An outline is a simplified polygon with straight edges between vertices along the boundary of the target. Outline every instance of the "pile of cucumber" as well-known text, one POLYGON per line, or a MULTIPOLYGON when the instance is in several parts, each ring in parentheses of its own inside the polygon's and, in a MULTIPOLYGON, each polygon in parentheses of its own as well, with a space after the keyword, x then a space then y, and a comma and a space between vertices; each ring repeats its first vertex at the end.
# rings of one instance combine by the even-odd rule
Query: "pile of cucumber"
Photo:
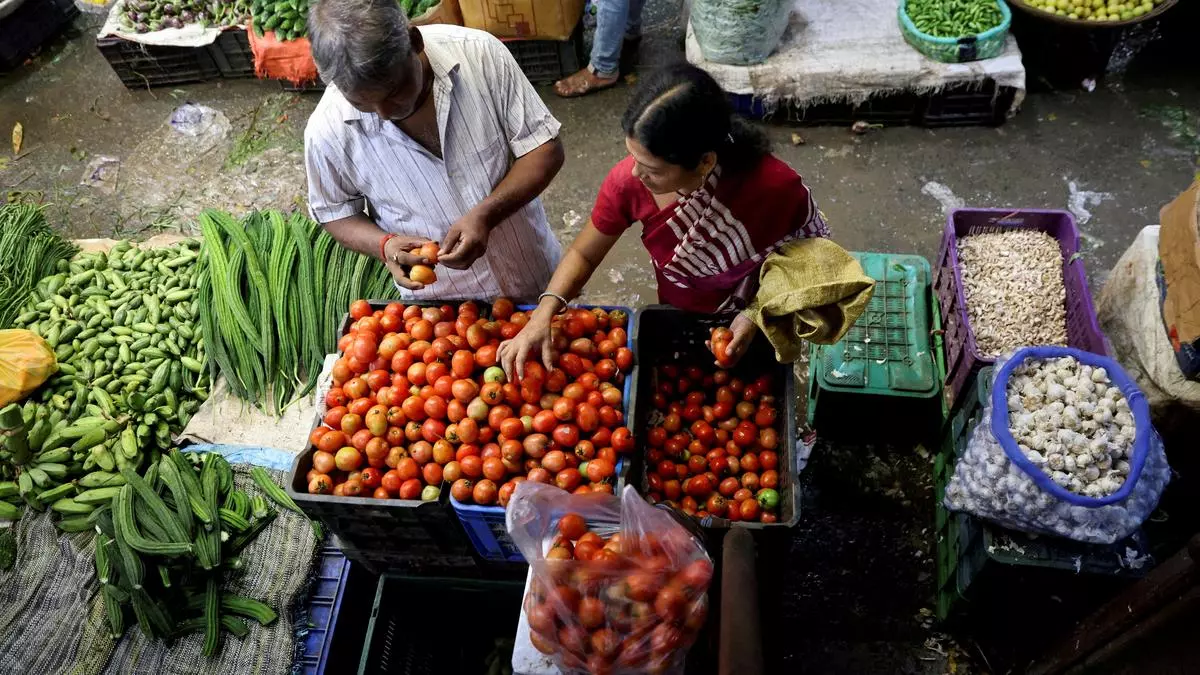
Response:
MULTIPOLYGON (((41 336, 55 352, 59 371, 23 402, 20 413, 31 454, 24 462, 0 459, 0 480, 15 482, 22 502, 39 509, 73 496, 71 480, 97 470, 109 473, 125 468, 138 470, 144 462, 172 446, 172 435, 181 431, 208 395, 208 378, 202 337, 195 327, 198 241, 186 241, 171 247, 139 249, 120 241, 109 252, 87 253, 59 263, 59 272, 41 280, 14 323, 41 336)), ((0 494, 12 488, 0 482, 0 494)))
POLYGON ((252 26, 257 35, 264 36, 266 31, 273 31, 279 41, 289 41, 307 36, 307 18, 310 4, 308 0, 253 0, 252 9, 252 26))
POLYGON ((276 612, 262 602, 222 591, 226 575, 239 573, 245 566, 238 554, 278 515, 266 498, 290 500, 261 468, 252 475, 262 493, 250 494, 234 486, 233 471, 224 458, 212 453, 200 455, 172 450, 148 466, 144 477, 127 469, 121 470, 122 486, 105 488, 113 494, 84 517, 96 528, 95 565, 112 638, 121 638, 130 612, 147 638, 170 640, 194 632, 204 633, 203 654, 211 657, 218 651, 223 630, 241 638, 249 632, 245 619, 252 619, 265 626, 277 620, 276 612))

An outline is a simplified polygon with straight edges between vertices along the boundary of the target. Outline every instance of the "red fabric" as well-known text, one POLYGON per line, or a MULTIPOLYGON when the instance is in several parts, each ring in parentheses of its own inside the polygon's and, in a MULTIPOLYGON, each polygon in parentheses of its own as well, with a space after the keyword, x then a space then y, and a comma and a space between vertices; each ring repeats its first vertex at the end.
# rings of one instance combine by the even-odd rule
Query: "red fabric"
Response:
POLYGON ((792 239, 829 236, 828 229, 801 177, 780 159, 768 154, 754 168, 738 175, 724 174, 718 167, 704 187, 660 210, 652 195, 632 173, 634 158, 628 157, 613 167, 602 185, 592 213, 592 224, 604 234, 616 237, 636 222, 643 223, 642 240, 654 263, 660 301, 695 312, 713 312, 729 297, 742 279, 758 269, 766 255, 792 239))
POLYGON ((251 49, 254 56, 256 76, 261 79, 272 79, 287 80, 298 86, 315 82, 318 78, 318 71, 311 54, 311 46, 306 36, 290 41, 282 42, 277 39, 274 31, 266 31, 263 37, 259 37, 251 25, 247 26, 247 34, 251 49))

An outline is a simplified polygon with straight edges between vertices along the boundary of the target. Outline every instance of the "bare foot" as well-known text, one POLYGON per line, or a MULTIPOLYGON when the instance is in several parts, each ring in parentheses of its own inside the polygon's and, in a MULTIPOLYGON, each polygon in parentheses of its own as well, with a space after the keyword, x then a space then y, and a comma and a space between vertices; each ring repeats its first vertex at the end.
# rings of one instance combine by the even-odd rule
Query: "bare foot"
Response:
POLYGON ((554 90, 557 95, 564 98, 570 98, 577 97, 614 86, 618 81, 618 76, 603 77, 594 73, 587 67, 570 76, 555 83, 554 90))

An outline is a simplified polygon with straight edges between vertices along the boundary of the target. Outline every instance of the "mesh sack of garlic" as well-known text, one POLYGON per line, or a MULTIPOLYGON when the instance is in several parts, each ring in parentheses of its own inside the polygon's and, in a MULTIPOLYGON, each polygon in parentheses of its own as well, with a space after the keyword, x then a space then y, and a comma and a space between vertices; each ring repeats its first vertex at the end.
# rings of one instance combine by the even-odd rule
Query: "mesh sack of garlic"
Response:
POLYGON ((1025 347, 997 361, 990 397, 947 486, 944 501, 949 510, 969 513, 1015 530, 1056 535, 1078 541, 1109 544, 1133 534, 1154 509, 1171 474, 1162 444, 1150 421, 1147 401, 1132 381, 1113 359, 1066 347, 1025 347))

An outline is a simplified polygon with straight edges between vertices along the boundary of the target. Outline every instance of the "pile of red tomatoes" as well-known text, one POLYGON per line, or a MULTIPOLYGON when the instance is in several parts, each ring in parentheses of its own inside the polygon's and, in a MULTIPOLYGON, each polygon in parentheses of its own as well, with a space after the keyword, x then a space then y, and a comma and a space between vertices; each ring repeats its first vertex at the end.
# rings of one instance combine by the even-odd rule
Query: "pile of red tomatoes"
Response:
POLYGON ((652 428, 648 431, 646 452, 647 498, 652 503, 664 502, 690 515, 701 517, 710 515, 735 521, 778 522, 780 505, 780 443, 778 402, 771 393, 771 378, 767 374, 749 383, 731 375, 727 370, 669 364, 660 367, 656 373, 656 387, 653 396, 652 428))
POLYGON ((637 540, 617 532, 606 538, 589 529, 584 517, 569 512, 558 522, 558 531, 543 567, 537 570, 525 599, 524 607, 530 627, 530 641, 538 651, 557 657, 567 669, 597 674, 666 672, 682 658, 707 618, 707 591, 713 576, 713 564, 680 528, 658 535, 647 533, 637 540))
POLYGON ((353 324, 337 345, 343 356, 334 364, 323 423, 312 433, 313 467, 307 477, 309 493, 425 500, 438 499, 442 483, 450 484, 452 497, 462 502, 504 506, 519 480, 535 480, 577 492, 612 491, 618 456, 633 450, 633 438, 624 424, 622 382, 634 363, 626 331, 627 315, 620 311, 574 309, 557 319, 555 340, 563 345, 552 371, 530 362, 520 383, 508 381, 496 362, 499 342, 516 336, 529 317, 502 298, 491 306, 490 319, 482 317, 478 303, 421 307, 393 302, 378 310, 362 299, 349 307, 353 324))

